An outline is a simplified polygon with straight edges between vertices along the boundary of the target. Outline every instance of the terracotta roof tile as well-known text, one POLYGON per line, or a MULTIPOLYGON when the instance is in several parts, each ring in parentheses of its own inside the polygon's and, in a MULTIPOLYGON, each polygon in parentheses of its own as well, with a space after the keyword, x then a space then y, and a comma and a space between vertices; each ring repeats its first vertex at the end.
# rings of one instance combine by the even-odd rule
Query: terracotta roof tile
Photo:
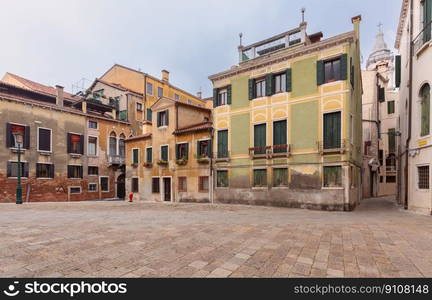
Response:
POLYGON ((137 136, 132 137, 125 139, 126 142, 138 140, 148 138, 152 136, 152 134, 150 133, 146 133, 148 134, 145 134, 137 136))
POLYGON ((211 129, 212 127, 212 122, 207 122, 209 121, 181 128, 177 129, 179 130, 174 131, 174 134, 180 134, 193 132, 211 129))

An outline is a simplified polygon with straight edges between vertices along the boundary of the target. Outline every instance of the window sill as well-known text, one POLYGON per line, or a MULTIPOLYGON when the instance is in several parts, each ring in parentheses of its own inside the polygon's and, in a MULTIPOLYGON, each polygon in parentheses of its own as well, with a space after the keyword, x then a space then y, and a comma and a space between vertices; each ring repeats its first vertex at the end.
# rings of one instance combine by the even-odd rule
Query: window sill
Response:
POLYGON ((88 174, 89 177, 96 177, 100 175, 97 174, 88 174))
POLYGON ((272 189, 280 190, 284 190, 289 189, 289 186, 274 186, 276 187, 272 187, 272 189))
POLYGON ((50 178, 40 177, 35 178, 38 180, 52 180, 55 178, 50 178))
POLYGON ((37 150, 37 152, 41 155, 47 156, 51 156, 53 154, 52 151, 37 150))
POLYGON ((111 191, 109 191, 100 191, 103 193, 107 193, 111 191))
POLYGON ((270 188, 268 187, 252 187, 253 190, 261 190, 262 191, 267 190, 270 188))
POLYGON ((69 178, 67 179, 76 180, 82 180, 84 178, 69 178))
POLYGON ((344 187, 322 187, 323 190, 344 190, 344 187))
MULTIPOLYGON (((6 177, 9 179, 16 179, 17 181, 18 177, 6 177)), ((28 177, 21 177, 21 179, 28 179, 28 177)))
POLYGON ((19 153, 17 152, 24 153, 26 152, 24 151, 29 149, 24 149, 22 148, 18 150, 18 148, 10 148, 13 153, 19 153))
POLYGON ((157 128, 163 130, 161 129, 166 129, 169 127, 166 125, 162 126, 158 126, 157 128))
POLYGON ((81 154, 73 153, 69 153, 69 155, 73 158, 80 158, 84 155, 81 154))
POLYGON ((223 190, 227 190, 230 188, 228 187, 216 187, 216 189, 223 190))
POLYGON ((416 58, 418 59, 428 47, 432 47, 432 40, 431 40, 427 42, 421 47, 416 52, 416 58))
POLYGON ((90 193, 95 193, 99 191, 97 191, 87 191, 90 193))

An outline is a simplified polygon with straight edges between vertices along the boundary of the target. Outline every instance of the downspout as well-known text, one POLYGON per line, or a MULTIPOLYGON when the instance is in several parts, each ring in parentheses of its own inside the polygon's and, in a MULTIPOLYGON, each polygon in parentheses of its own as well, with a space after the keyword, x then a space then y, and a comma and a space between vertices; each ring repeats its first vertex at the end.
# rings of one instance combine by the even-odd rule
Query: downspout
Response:
POLYGON ((413 0, 410 0, 410 37, 409 42, 410 40, 409 46, 410 45, 409 69, 408 88, 409 86, 408 109, 409 109, 408 114, 408 134, 406 142, 406 146, 405 157, 406 161, 405 166, 405 175, 404 173, 405 181, 405 192, 404 207, 407 211, 409 202, 408 199, 409 194, 408 189, 409 167, 409 152, 411 137, 412 126, 411 122, 412 118, 412 90, 413 90, 412 86, 413 64, 413 0))
POLYGON ((214 145, 213 141, 214 137, 214 132, 212 127, 210 130, 210 136, 212 149, 210 151, 211 155, 210 160, 210 165, 209 170, 210 178, 209 183, 210 181, 211 186, 209 190, 209 195, 210 201, 213 206, 214 202, 214 191, 215 183, 214 185, 213 166, 213 145, 214 145))

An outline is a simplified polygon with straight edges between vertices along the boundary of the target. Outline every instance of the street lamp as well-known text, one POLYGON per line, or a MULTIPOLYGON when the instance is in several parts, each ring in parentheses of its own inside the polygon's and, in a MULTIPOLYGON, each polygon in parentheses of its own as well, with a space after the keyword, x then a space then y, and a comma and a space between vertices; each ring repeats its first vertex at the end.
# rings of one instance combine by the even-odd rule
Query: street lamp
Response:
POLYGON ((18 179, 16 193, 16 204, 22 204, 22 195, 21 176, 22 176, 21 171, 22 167, 21 166, 21 149, 23 145, 23 137, 22 133, 18 132, 17 132, 13 134, 15 140, 15 144, 18 148, 18 168, 17 166, 18 172, 17 177, 18 179))

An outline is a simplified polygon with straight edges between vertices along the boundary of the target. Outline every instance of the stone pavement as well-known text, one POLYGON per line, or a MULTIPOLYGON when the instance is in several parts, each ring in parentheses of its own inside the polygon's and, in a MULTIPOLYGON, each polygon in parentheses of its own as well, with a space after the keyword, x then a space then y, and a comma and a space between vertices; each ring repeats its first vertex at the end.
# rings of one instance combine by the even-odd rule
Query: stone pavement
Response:
POLYGON ((326 212, 279 208, 196 204, 183 204, 108 202, 56 203, 30 203, 19 207, 13 204, 0 204, 0 277, 238 277, 432 277, 432 217, 412 214, 401 210, 393 204, 394 200, 387 198, 364 200, 360 208, 354 212, 326 212))

